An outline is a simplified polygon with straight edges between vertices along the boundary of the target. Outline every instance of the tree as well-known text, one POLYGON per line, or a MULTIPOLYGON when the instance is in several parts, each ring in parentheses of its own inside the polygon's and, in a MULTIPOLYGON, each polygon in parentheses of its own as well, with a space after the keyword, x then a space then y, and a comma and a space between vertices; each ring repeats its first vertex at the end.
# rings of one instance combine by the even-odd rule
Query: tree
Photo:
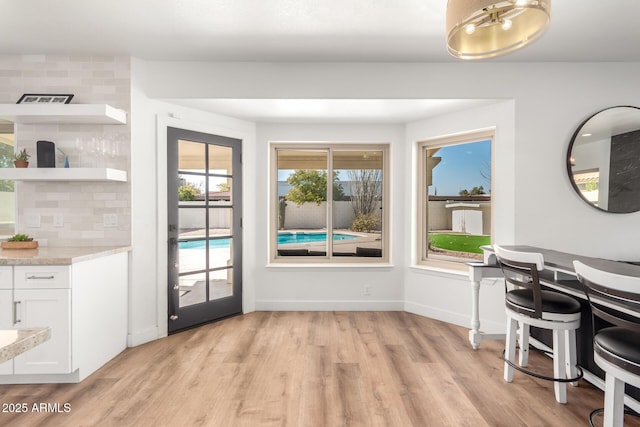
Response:
MULTIPOLYGON (((286 200, 291 201, 300 205, 305 203, 312 202, 318 204, 327 200, 327 172, 323 171, 304 169, 298 169, 287 178, 287 182, 292 186, 286 196, 286 200)), ((333 195, 333 200, 341 200, 344 196, 344 191, 337 177, 337 172, 334 172, 333 195)))
POLYGON ((186 184, 178 187, 178 197, 179 201, 190 201, 194 200, 195 196, 201 193, 200 189, 190 184, 186 184))
POLYGON ((230 191, 231 187, 229 183, 223 182, 225 183, 220 183, 216 185, 216 186, 220 192, 230 191))
POLYGON ((350 182, 351 198, 351 204, 356 218, 362 215, 368 215, 373 213, 376 207, 376 204, 379 198, 382 179, 382 169, 362 169, 360 170, 351 170, 347 171, 350 182))
POLYGON ((480 195, 485 194, 486 194, 482 185, 481 186, 477 186, 473 187, 470 191, 466 189, 461 190, 459 193, 460 196, 480 195))

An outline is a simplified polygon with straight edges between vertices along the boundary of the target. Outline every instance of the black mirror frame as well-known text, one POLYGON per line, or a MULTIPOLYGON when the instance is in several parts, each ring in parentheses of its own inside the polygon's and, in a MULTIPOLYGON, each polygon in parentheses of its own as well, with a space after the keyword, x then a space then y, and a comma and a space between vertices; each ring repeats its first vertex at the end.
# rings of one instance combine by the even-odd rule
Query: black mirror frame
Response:
POLYGON ((627 105, 619 105, 602 109, 589 116, 577 127, 570 141, 567 152, 566 165, 568 178, 575 192, 582 200, 590 206, 602 212, 613 214, 624 214, 638 212, 640 211, 624 212, 616 212, 607 210, 595 205, 584 196, 582 192, 578 187, 573 178, 572 161, 572 150, 577 136, 580 135, 582 129, 586 123, 599 114, 605 111, 617 108, 632 108, 640 111, 640 107, 638 107, 627 105))

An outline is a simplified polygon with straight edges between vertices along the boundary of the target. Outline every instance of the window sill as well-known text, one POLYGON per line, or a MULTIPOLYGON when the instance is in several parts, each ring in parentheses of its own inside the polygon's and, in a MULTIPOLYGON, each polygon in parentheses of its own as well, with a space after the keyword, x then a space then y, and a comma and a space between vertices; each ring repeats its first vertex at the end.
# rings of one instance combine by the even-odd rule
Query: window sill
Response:
POLYGON ((329 268, 333 269, 346 268, 353 269, 357 268, 370 269, 390 269, 395 268, 395 265, 388 263, 298 263, 292 262, 288 263, 286 262, 278 263, 272 262, 274 263, 267 263, 266 268, 275 268, 277 269, 282 268, 286 269, 291 268, 302 268, 307 269, 312 268, 325 269, 329 268))
POLYGON ((451 262, 439 260, 429 260, 424 263, 411 265, 410 268, 414 270, 426 272, 433 272, 461 278, 469 278, 469 267, 466 263, 460 262, 451 262))

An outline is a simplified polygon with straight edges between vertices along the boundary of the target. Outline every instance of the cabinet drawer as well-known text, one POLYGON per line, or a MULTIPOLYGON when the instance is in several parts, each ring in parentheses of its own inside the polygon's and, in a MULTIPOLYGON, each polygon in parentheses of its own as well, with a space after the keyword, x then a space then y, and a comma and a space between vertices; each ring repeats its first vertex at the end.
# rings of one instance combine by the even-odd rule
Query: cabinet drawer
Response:
POLYGON ((14 266, 14 289, 61 289, 70 288, 70 266, 14 266))
POLYGON ((13 266, 0 266, 0 289, 13 289, 13 266))

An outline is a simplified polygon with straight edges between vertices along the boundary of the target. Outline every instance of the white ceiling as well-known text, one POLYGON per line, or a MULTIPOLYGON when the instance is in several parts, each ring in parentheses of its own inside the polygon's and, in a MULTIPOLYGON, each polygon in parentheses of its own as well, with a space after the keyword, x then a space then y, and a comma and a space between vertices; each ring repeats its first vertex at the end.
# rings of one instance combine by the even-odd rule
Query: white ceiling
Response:
MULTIPOLYGON (((3 35, 0 39, 0 54, 55 53, 129 54, 146 59, 236 61, 453 61, 445 49, 445 14, 447 0, 122 0, 100 1, 74 0, 0 0, 0 27, 3 35)), ((540 40, 523 50, 497 59, 501 61, 617 61, 640 60, 640 0, 553 0, 551 27, 540 40)))
MULTIPOLYGON (((121 0, 99 1, 75 0, 0 0, 0 54, 81 54, 130 55, 149 60, 239 61, 459 62, 447 54, 445 44, 445 16, 447 0, 121 0)), ((489 61, 640 61, 640 0, 553 0, 551 27, 539 40, 519 51, 489 61)), ((327 102, 311 101, 292 107, 290 100, 217 100, 202 104, 200 108, 255 120, 323 120, 340 112, 339 117, 366 121, 373 117, 395 115, 390 121, 405 121, 414 117, 440 114, 445 107, 439 101, 430 106, 422 100, 371 101, 359 104, 355 101, 342 100, 327 102)))
POLYGON ((339 124, 352 123, 400 124, 497 102, 501 100, 485 99, 331 99, 189 99, 170 99, 172 103, 241 119, 258 122, 339 124))

